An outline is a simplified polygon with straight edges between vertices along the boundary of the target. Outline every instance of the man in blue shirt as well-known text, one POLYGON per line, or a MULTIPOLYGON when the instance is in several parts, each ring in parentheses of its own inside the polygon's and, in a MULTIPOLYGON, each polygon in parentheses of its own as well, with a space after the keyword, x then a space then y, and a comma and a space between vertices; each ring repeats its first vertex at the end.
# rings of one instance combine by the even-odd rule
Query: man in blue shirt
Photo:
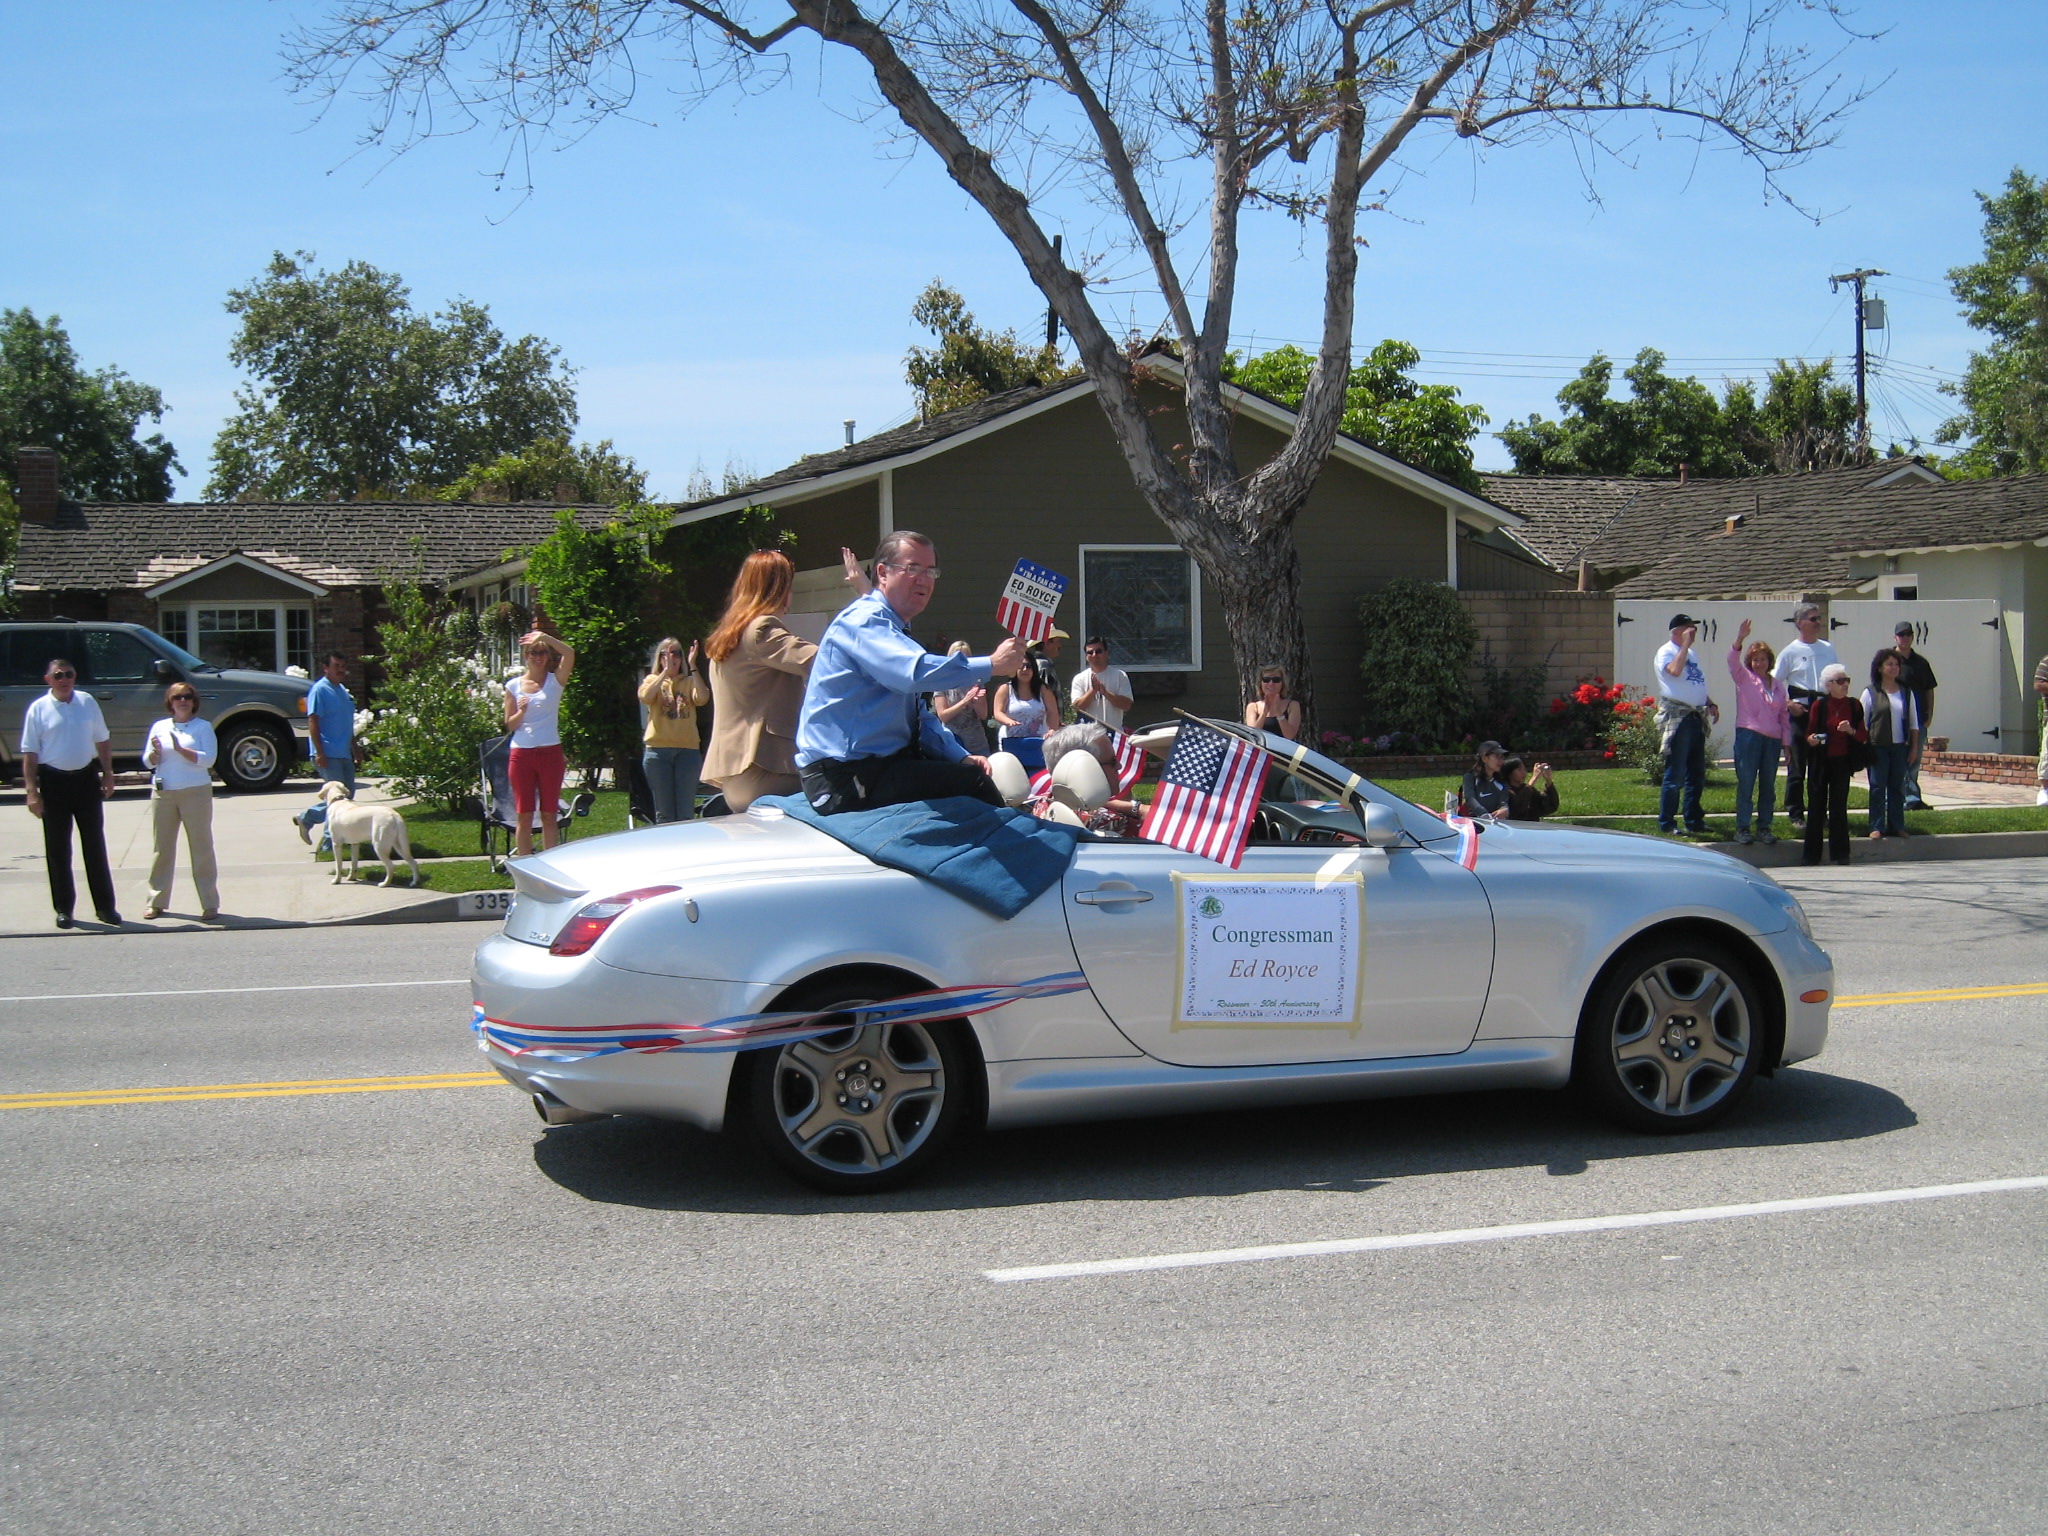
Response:
POLYGON ((932 654, 907 634, 907 624, 928 606, 939 574, 932 542, 921 534, 901 530, 884 538, 873 561, 875 588, 843 609, 828 625, 811 668, 796 737, 796 761, 804 795, 821 814, 868 809, 923 799, 965 795, 998 805, 1002 800, 986 773, 986 758, 970 755, 933 712, 921 695, 987 682, 992 675, 1012 676, 1026 661, 1024 643, 1010 636, 989 657, 932 654))
MULTIPOLYGON (((322 660, 322 675, 314 682, 305 702, 309 721, 309 746, 320 785, 331 781, 346 784, 352 797, 356 786, 353 744, 356 704, 345 685, 346 659, 341 652, 329 652, 322 660)), ((327 820, 327 805, 322 801, 293 817, 303 842, 312 843, 310 828, 327 820)))

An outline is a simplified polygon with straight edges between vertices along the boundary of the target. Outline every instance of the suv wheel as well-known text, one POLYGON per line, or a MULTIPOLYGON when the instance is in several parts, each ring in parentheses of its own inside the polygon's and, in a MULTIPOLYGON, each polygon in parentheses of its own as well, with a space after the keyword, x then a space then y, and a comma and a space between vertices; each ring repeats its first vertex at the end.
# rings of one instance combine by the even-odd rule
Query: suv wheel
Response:
POLYGON ((224 783, 229 789, 244 792, 268 789, 282 782, 289 771, 290 754, 280 734, 258 721, 242 721, 229 726, 220 733, 217 763, 224 783))

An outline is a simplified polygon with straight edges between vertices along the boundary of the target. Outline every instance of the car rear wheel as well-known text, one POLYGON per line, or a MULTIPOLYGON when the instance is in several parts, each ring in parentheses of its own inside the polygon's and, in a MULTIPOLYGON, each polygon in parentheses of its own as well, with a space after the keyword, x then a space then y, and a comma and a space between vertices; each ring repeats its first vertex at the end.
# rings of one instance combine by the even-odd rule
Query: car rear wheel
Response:
POLYGON ((1637 945, 1610 967, 1587 1005, 1576 1043, 1573 1080, 1604 1114, 1629 1128, 1658 1134, 1699 1130, 1727 1115, 1748 1089, 1757 1071, 1761 1009, 1749 969, 1723 946, 1709 939, 1680 936, 1637 945))
POLYGON ((248 721, 230 725, 220 733, 218 763, 223 781, 229 789, 244 792, 267 789, 281 783, 289 772, 290 754, 279 733, 258 722, 248 721))
MULTIPOLYGON (((748 1118, 754 1135, 777 1165, 801 1181, 834 1194, 892 1188, 918 1175, 938 1157, 960 1124, 968 1099, 968 1057, 951 1028, 943 1024, 861 1023, 850 1015, 844 1029, 756 1054, 747 1088, 748 1118)), ((795 1006, 825 1009, 856 1006, 879 998, 839 996, 795 1006)))

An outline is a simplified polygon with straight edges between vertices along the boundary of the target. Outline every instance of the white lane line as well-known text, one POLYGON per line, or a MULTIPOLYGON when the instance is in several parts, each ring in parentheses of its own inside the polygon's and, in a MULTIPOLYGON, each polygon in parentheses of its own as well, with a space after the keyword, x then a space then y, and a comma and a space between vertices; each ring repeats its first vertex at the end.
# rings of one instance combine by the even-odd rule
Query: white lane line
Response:
POLYGON ((1760 1216, 2048 1188, 2048 1176, 2025 1177, 1687 1209, 1349 1239, 1341 1239, 990 1270, 983 1272, 986 1279, 999 1283, 1059 1279, 1296 1258, 1490 1242, 1687 1224, 1760 1216))
POLYGON ((191 996, 212 996, 237 994, 434 986, 467 984, 469 978, 443 978, 445 979, 286 985, 209 989, 193 989, 0 996, 0 1003, 191 996))

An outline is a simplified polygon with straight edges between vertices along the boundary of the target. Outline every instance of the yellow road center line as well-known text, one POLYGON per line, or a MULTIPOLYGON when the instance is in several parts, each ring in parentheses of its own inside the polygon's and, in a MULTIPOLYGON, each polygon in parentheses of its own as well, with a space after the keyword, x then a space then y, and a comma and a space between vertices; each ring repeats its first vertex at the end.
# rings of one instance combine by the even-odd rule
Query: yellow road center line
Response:
POLYGON ((1835 1000, 1835 1007, 1866 1007, 1930 1002, 2048 995, 2048 981, 1995 986, 1954 988, 1884 994, 1842 996, 1835 1000))
POLYGON ((505 1080, 494 1072, 462 1072, 403 1077, 289 1081, 122 1089, 74 1090, 0 1095, 0 1110, 45 1107, 83 1107, 125 1104, 381 1092, 503 1084, 505 1080))

